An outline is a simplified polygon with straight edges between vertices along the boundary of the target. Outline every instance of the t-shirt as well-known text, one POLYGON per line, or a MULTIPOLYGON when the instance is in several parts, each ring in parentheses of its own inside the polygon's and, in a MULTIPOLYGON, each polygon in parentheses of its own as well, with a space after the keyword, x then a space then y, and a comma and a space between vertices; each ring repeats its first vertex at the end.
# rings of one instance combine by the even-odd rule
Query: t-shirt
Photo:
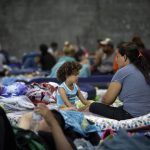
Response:
POLYGON ((79 77, 90 77, 91 76, 90 65, 88 64, 82 64, 82 68, 81 68, 79 73, 79 77))
POLYGON ((103 55, 101 64, 99 64, 101 65, 97 67, 97 68, 100 73, 109 73, 113 72, 113 65, 116 53, 114 51, 110 56, 106 56, 106 54, 103 55))
POLYGON ((130 64, 118 70, 113 77, 111 82, 118 82, 123 86, 119 95, 119 99, 123 102, 123 109, 127 111, 129 113, 134 117, 136 117, 150 113, 150 85, 148 85, 143 74, 132 64, 130 64))
MULTIPOLYGON (((73 86, 73 90, 69 89, 65 83, 64 81, 59 87, 65 88, 64 89, 66 92, 67 97, 69 101, 73 104, 75 104, 75 103, 77 99, 78 86, 75 84, 73 84, 74 88, 73 86)), ((59 106, 64 105, 64 102, 58 90, 57 91, 56 97, 57 101, 57 105, 59 106)))

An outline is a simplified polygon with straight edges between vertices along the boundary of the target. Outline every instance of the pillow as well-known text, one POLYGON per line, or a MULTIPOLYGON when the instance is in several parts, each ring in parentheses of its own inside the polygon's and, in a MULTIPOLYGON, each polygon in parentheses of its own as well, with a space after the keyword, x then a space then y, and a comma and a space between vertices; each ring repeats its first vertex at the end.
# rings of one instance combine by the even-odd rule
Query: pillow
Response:
POLYGON ((114 130, 118 130, 122 128, 128 130, 142 128, 146 127, 150 127, 150 112, 149 114, 142 116, 130 119, 118 121, 117 120, 105 118, 97 115, 89 114, 85 114, 85 118, 93 122, 97 126, 99 126, 101 130, 105 130, 109 128, 110 129, 114 130))
POLYGON ((119 128, 124 128, 130 130, 130 129, 134 129, 148 127, 149 126, 150 128, 150 112, 149 114, 134 118, 130 119, 124 120, 119 121, 119 128))

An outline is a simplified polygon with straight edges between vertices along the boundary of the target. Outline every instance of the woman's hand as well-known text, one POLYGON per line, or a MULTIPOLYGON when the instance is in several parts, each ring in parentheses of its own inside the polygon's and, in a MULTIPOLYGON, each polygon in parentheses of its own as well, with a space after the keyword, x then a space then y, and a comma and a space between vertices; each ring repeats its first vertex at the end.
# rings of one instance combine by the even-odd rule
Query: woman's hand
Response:
POLYGON ((40 114, 45 118, 47 115, 48 114, 52 114, 48 107, 44 104, 43 103, 39 103, 35 109, 35 113, 36 112, 40 114))

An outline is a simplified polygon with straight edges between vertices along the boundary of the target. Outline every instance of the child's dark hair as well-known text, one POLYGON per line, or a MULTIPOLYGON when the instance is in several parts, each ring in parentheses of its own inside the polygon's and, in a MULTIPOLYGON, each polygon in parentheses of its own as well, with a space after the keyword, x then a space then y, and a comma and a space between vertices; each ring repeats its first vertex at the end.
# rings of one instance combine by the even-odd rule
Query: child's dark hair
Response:
POLYGON ((150 85, 150 66, 144 55, 141 53, 140 48, 135 44, 137 43, 131 42, 127 42, 129 43, 124 43, 119 47, 118 48, 118 52, 123 56, 125 56, 126 54, 126 56, 130 61, 133 64, 141 71, 145 78, 146 82, 150 85))
POLYGON ((82 67, 81 64, 80 64, 76 62, 68 62, 64 63, 58 70, 57 73, 57 78, 58 80, 63 82, 64 81, 66 80, 67 76, 68 76, 79 73, 79 71, 81 68, 82 67))

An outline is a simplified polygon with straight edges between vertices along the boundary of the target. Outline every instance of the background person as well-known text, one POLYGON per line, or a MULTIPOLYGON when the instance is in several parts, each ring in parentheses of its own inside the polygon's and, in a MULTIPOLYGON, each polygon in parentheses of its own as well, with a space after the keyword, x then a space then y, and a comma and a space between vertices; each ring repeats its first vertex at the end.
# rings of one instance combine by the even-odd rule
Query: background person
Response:
POLYGON ((54 56, 52 54, 48 53, 48 46, 44 44, 41 44, 39 47, 39 49, 41 53, 40 57, 40 61, 41 67, 43 71, 50 71, 52 67, 56 64, 56 60, 54 56))
POLYGON ((65 62, 69 62, 76 61, 74 57, 75 51, 75 47, 68 42, 66 42, 64 43, 64 47, 63 51, 64 55, 58 59, 57 63, 55 64, 51 70, 50 75, 50 77, 55 78, 57 77, 57 72, 61 65, 65 63, 65 62))
POLYGON ((93 74, 112 74, 113 72, 113 64, 115 57, 115 53, 112 41, 110 38, 106 38, 105 40, 101 41, 100 42, 100 47, 96 53, 95 57, 95 61, 93 65, 91 66, 91 70, 93 74))
POLYGON ((111 82, 106 93, 102 99, 102 103, 92 103, 89 108, 90 111, 97 114, 101 115, 105 117, 120 120, 127 119, 144 115, 150 113, 150 66, 146 59, 145 58, 141 53, 138 47, 135 43, 131 42, 129 42, 118 49, 117 55, 118 59, 118 64, 121 69, 118 70, 113 77, 111 82), (110 105, 115 101, 117 97, 123 102, 123 106, 118 108, 111 107, 110 105))
POLYGON ((57 95, 56 100, 57 98, 57 105, 62 108, 64 107, 68 107, 72 109, 77 110, 75 106, 75 102, 77 101, 77 96, 79 99, 84 105, 88 105, 91 103, 85 99, 82 94, 79 87, 77 85, 79 74, 79 70, 80 70, 82 66, 79 63, 75 62, 66 62, 60 67, 57 73, 57 79, 62 82, 63 82, 58 88, 57 95))

